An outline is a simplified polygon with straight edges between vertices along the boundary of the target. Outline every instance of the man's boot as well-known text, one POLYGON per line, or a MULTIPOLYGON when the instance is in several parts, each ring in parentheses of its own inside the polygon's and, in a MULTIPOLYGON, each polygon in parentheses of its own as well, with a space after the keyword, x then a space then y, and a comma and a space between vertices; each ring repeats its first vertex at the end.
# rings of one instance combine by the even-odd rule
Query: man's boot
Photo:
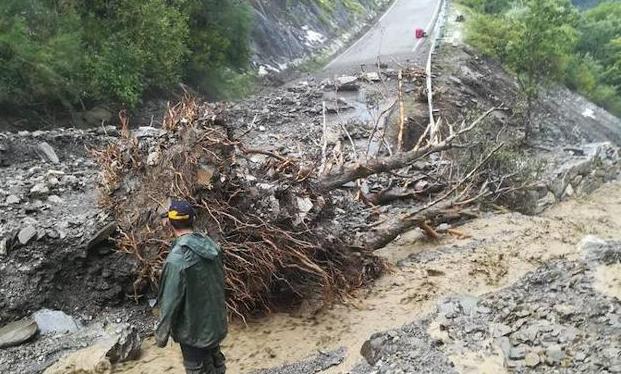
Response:
POLYGON ((205 370, 204 364, 201 362, 188 361, 184 361, 184 365, 186 373, 187 374, 208 374, 205 370))

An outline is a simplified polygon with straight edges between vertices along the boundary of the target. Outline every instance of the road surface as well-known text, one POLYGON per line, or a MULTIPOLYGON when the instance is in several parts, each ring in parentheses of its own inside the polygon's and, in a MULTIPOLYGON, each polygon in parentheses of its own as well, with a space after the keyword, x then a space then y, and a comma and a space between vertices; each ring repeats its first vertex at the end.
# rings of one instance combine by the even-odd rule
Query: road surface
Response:
POLYGON ((345 51, 338 56, 324 68, 329 71, 338 70, 360 65, 376 63, 379 56, 381 62, 389 62, 393 59, 400 60, 406 59, 412 56, 420 41, 416 39, 414 33, 416 28, 423 28, 428 32, 440 4, 440 0, 396 0, 387 11, 369 31, 345 51))

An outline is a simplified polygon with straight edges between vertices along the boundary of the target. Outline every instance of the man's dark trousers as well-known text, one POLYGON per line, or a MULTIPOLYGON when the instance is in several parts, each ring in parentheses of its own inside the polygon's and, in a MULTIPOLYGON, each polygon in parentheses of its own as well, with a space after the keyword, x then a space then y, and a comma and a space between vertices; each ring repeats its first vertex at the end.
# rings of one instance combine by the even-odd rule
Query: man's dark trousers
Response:
POLYGON ((198 348, 183 344, 181 346, 186 374, 225 374, 226 370, 225 363, 225 358, 220 349, 219 345, 213 348, 198 348))

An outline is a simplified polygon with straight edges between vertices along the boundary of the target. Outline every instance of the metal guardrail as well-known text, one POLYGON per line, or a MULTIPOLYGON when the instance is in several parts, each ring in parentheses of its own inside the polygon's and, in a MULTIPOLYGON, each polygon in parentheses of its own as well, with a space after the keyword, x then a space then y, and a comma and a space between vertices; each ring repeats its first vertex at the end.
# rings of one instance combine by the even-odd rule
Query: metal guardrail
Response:
POLYGON ((438 124, 435 120, 434 116, 433 97, 432 66, 433 55, 435 51, 440 29, 442 25, 438 20, 442 17, 439 16, 446 10, 447 0, 440 0, 439 4, 434 17, 431 46, 429 52, 425 68, 427 92, 429 112, 429 137, 431 143, 437 143, 439 140, 439 131, 438 124))

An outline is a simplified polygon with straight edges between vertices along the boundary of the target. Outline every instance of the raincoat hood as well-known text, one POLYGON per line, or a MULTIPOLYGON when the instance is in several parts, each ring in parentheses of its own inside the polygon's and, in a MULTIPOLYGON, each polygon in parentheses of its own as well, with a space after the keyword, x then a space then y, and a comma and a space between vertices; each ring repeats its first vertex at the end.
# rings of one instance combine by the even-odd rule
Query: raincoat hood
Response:
POLYGON ((203 259, 212 261, 218 257, 219 253, 217 245, 211 238, 202 235, 198 233, 193 233, 181 236, 175 241, 173 247, 179 247, 183 249, 184 258, 188 266, 194 266, 201 258, 203 259))

